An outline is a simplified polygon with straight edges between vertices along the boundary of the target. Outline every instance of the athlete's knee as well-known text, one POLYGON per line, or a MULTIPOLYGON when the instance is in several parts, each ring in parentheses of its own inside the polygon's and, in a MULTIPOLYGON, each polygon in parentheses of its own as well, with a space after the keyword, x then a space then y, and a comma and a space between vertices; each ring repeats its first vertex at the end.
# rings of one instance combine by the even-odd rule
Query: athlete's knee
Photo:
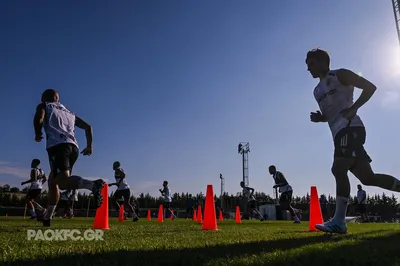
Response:
POLYGON ((333 164, 331 170, 332 174, 336 177, 335 178, 347 177, 347 174, 352 162, 351 160, 343 159, 336 159, 333 164))

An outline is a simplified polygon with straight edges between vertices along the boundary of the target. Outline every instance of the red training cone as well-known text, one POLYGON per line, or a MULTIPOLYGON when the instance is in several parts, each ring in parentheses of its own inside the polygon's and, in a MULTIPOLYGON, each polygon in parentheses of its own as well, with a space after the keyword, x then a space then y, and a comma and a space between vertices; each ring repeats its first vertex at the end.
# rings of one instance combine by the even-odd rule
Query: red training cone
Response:
POLYGON ((123 222, 125 217, 124 212, 124 205, 122 204, 120 205, 119 214, 118 221, 121 222, 123 222))
POLYGON ((219 221, 222 222, 223 222, 224 218, 223 220, 223 215, 222 210, 220 210, 219 215, 219 221))
POLYGON ((197 218, 197 212, 195 209, 193 212, 193 219, 196 223, 198 219, 197 218))
POLYGON ((309 231, 317 231, 316 227, 314 226, 317 224, 321 224, 323 223, 323 219, 320 204, 317 190, 316 186, 312 186, 311 189, 310 204, 309 231))
POLYGON ((151 212, 149 209, 147 215, 147 220, 150 221, 151 219, 151 212))
POLYGON ((198 206, 197 217, 197 221, 198 223, 202 223, 203 222, 202 217, 202 210, 201 205, 198 206))
POLYGON ((240 209, 238 205, 236 208, 236 223, 241 223, 240 209))
POLYGON ((206 199, 204 213, 204 221, 202 226, 202 230, 218 230, 217 225, 216 214, 214 198, 213 186, 208 184, 207 188, 206 199))
POLYGON ((108 197, 108 185, 104 183, 102 190, 102 194, 103 200, 101 205, 96 211, 96 215, 94 220, 93 229, 106 229, 104 230, 110 229, 109 226, 109 217, 108 212, 109 214, 108 197))
POLYGON ((161 204, 159 208, 158 218, 158 222, 164 222, 163 206, 162 204, 161 204))

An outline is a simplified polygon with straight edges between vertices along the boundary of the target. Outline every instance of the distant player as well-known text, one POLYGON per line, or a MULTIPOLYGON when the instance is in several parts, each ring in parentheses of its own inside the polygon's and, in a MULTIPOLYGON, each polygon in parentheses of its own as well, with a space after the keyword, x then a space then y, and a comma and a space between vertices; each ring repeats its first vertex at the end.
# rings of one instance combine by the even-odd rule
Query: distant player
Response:
POLYGON ((357 195, 357 207, 358 211, 360 214, 363 222, 368 222, 369 219, 368 218, 366 207, 366 201, 367 195, 365 190, 363 190, 361 185, 360 184, 356 187, 358 188, 357 195))
POLYGON ((261 221, 264 221, 264 219, 261 213, 257 210, 256 201, 255 197, 254 196, 254 189, 250 187, 245 186, 245 184, 242 180, 240 183, 240 185, 243 190, 243 195, 247 200, 248 207, 251 209, 252 213, 255 217, 261 221))
POLYGON ((31 163, 31 168, 30 179, 26 181, 21 183, 22 186, 28 183, 30 183, 29 192, 28 190, 27 197, 27 203, 30 209, 31 220, 37 218, 37 215, 35 209, 35 205, 37 210, 38 210, 40 214, 43 214, 45 210, 42 206, 35 201, 35 200, 40 194, 41 193, 43 184, 46 182, 47 178, 44 171, 40 168, 39 167, 40 163, 40 159, 33 159, 31 163))
POLYGON ((64 209, 64 217, 62 218, 66 218, 70 219, 74 217, 73 208, 74 202, 77 201, 77 196, 78 190, 74 190, 68 189, 70 190, 67 190, 60 192, 60 204, 64 209))
POLYGON ((168 181, 164 181, 163 184, 163 189, 161 189, 159 190, 162 195, 164 198, 164 202, 163 206, 165 210, 169 211, 169 212, 172 216, 173 219, 177 218, 170 208, 170 205, 172 201, 171 193, 170 189, 168 185, 168 181))
POLYGON ((124 211, 128 212, 127 213, 131 212, 133 217, 132 221, 136 222, 140 219, 139 218, 135 212, 134 207, 131 205, 130 200, 131 195, 130 188, 126 180, 124 171, 121 167, 121 165, 119 161, 114 161, 113 166, 114 174, 116 182, 114 183, 109 184, 108 186, 113 186, 113 185, 117 186, 117 190, 115 191, 114 196, 115 201, 123 197, 124 201, 123 203, 124 207, 124 211))
POLYGON ((276 184, 272 187, 275 188, 279 188, 279 192, 281 193, 279 200, 279 204, 284 211, 285 209, 289 211, 291 215, 294 220, 294 223, 300 223, 300 220, 298 216, 300 216, 301 212, 301 210, 293 208, 291 205, 293 191, 291 186, 289 184, 285 177, 281 172, 277 171, 275 166, 271 165, 270 167, 269 165, 269 172, 272 176, 276 184))
POLYGON ((385 174, 375 174, 370 165, 372 161, 364 148, 366 137, 366 132, 364 124, 357 112, 372 96, 376 90, 376 86, 364 78, 350 70, 344 68, 335 70, 330 70, 330 56, 326 51, 319 49, 314 49, 307 53, 305 62, 309 71, 313 78, 319 78, 319 83, 314 89, 314 96, 319 106, 319 111, 309 113, 311 122, 327 122, 331 131, 334 144, 334 153, 333 164, 331 170, 336 180, 336 210, 333 218, 329 221, 320 225, 316 225, 316 228, 324 232, 337 233, 347 233, 347 228, 345 220, 350 193, 350 185, 348 175, 348 171, 352 172, 361 182, 364 186, 374 186, 393 191, 400 192, 400 181, 391 175, 385 174), (353 103, 354 87, 361 89, 361 93, 358 99, 353 103))
POLYGON ((94 181, 87 180, 75 175, 71 175, 73 167, 79 155, 79 151, 77 141, 75 138, 75 126, 84 129, 86 134, 87 146, 81 153, 90 156, 92 153, 92 127, 65 107, 59 101, 59 95, 54 89, 48 89, 43 92, 41 99, 41 103, 37 106, 34 118, 35 141, 39 142, 43 139, 42 128, 44 128, 46 139, 46 149, 48 153, 51 172, 49 176, 48 185, 49 190, 47 195, 48 199, 48 205, 47 210, 41 218, 44 226, 50 226, 50 222, 53 217, 55 209, 60 198, 60 194, 59 189, 87 189, 92 191, 94 197, 96 209, 102 205, 102 196, 101 191, 105 182, 101 179, 94 181))

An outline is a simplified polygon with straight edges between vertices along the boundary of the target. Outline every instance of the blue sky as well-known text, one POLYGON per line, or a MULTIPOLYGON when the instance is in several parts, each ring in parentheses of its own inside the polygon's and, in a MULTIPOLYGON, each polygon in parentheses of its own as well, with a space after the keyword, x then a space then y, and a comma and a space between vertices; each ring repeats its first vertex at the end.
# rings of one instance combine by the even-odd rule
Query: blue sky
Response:
MULTIPOLYGON (((332 58, 332 69, 344 67, 360 73, 377 85, 378 89, 373 98, 359 112, 367 128, 366 148, 373 160, 373 170, 400 176, 398 165, 398 139, 400 111, 400 55, 391 1, 362 0, 313 1, 117 1, 63 1, 0 1, 0 30, 2 34, 0 73, 0 110, 2 114, 2 136, 0 140, 0 183, 15 185, 28 178, 31 159, 36 157, 42 160, 42 167, 48 173, 49 169, 45 144, 34 142, 32 118, 43 91, 49 87, 59 91, 62 102, 94 127, 94 154, 90 157, 79 157, 73 173, 90 178, 105 178, 113 182, 112 162, 120 160, 133 193, 148 192, 156 196, 164 180, 169 180, 172 192, 205 193, 207 184, 213 184, 215 192, 220 193, 219 174, 223 173, 226 179, 226 192, 238 193, 241 179, 241 157, 237 152, 237 144, 242 141, 250 141, 249 168, 250 187, 271 194, 273 183, 267 168, 272 163, 284 173, 293 187, 295 195, 305 195, 314 184, 320 193, 335 194, 335 183, 330 171, 333 153, 333 144, 328 125, 309 123, 309 113, 318 109, 312 93, 318 81, 310 77, 304 61, 307 51, 318 46, 329 51, 332 58)), ((84 132, 77 130, 81 150, 86 146, 84 132)), ((353 196, 356 191, 357 180, 350 174, 353 196)), ((366 188, 368 193, 382 193, 382 189, 366 188)))

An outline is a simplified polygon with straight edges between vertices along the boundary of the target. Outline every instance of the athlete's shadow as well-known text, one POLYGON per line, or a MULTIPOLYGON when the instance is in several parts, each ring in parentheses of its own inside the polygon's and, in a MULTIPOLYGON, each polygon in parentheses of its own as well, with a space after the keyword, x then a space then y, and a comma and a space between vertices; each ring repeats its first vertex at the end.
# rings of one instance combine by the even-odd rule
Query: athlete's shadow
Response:
POLYGON ((276 251, 289 252, 287 256, 271 256, 269 263, 263 263, 261 259, 251 265, 305 265, 309 266, 350 265, 397 265, 400 261, 400 253, 398 247, 400 236, 399 232, 383 236, 375 236, 378 232, 365 233, 370 236, 360 233, 360 238, 353 238, 358 234, 340 235, 342 236, 326 234, 300 238, 229 244, 195 248, 173 249, 118 251, 90 254, 76 255, 72 254, 57 256, 59 257, 38 260, 9 262, 3 265, 18 265, 22 266, 45 265, 61 266, 82 265, 86 266, 93 265, 99 266, 104 265, 110 266, 115 265, 196 265, 219 264, 226 265, 239 259, 244 256, 251 258, 276 251), (308 249, 304 246, 315 244, 315 248, 308 249), (335 243, 338 238, 343 241, 335 243), (292 249, 298 250, 291 252, 292 249))

